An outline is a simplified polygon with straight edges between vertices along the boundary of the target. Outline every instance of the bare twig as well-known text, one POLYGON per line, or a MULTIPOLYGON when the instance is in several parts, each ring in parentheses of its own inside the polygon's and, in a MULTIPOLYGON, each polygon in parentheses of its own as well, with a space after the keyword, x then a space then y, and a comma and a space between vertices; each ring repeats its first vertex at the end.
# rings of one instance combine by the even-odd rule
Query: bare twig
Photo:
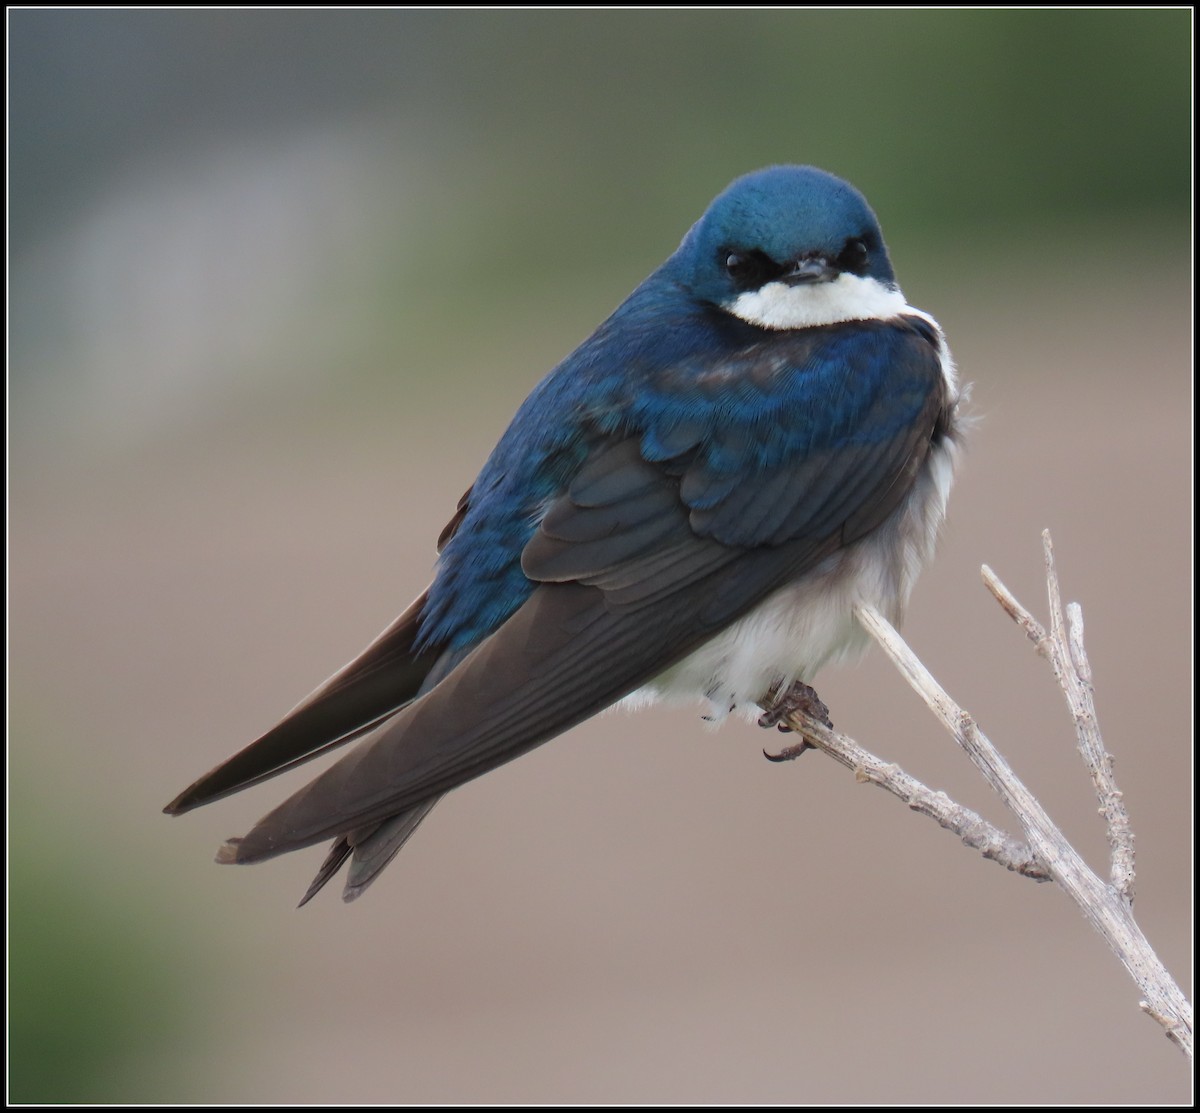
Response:
POLYGON ((1123 798, 1115 783, 1112 757, 1105 750, 1098 726, 1090 668, 1084 647, 1082 610, 1077 603, 1066 607, 1067 622, 1064 628, 1062 604, 1049 531, 1043 531, 1051 625, 1049 635, 985 564, 982 571, 985 584, 1005 610, 1023 627, 1053 668, 1075 723, 1078 749, 1094 781, 1111 853, 1110 882, 1116 890, 1132 903, 1135 877, 1133 836, 1123 798))
POLYGON ((1028 847, 948 799, 944 793, 934 792, 807 715, 793 714, 786 720, 805 742, 784 752, 783 757, 794 756, 808 742, 855 771, 857 777, 884 787, 1008 868, 1037 879, 1051 878, 1073 899, 1123 963, 1145 996, 1140 1006, 1161 1024, 1169 1038, 1192 1057, 1192 1008, 1132 918, 1133 839, 1124 805, 1112 775, 1112 760, 1102 746, 1092 696, 1091 674, 1083 646, 1082 613, 1074 603, 1063 613, 1048 531, 1044 536, 1052 629, 1048 633, 985 566, 983 579, 999 603, 1023 629, 1054 668, 1075 721, 1080 751, 1092 774, 1106 820, 1111 851, 1111 884, 1105 884, 1086 864, 970 716, 951 699, 876 608, 860 604, 855 616, 957 741, 1021 823, 1028 847))
POLYGON ((792 726, 803 736, 804 742, 786 748, 777 755, 766 755, 773 760, 790 760, 810 746, 820 750, 854 773, 856 780, 878 786, 898 797, 911 809, 933 818, 940 826, 958 835, 965 844, 1009 870, 1039 881, 1050 881, 1050 875, 1025 843, 993 825, 972 810, 955 802, 943 791, 935 791, 905 772, 896 764, 887 762, 866 750, 851 738, 806 715, 803 719, 794 716, 792 726))

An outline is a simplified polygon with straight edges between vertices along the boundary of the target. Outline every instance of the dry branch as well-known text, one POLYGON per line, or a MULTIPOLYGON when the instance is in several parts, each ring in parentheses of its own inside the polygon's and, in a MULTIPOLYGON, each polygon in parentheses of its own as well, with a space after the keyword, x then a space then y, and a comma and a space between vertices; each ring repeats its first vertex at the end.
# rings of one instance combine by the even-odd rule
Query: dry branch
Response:
POLYGON ((1075 722, 1078 748, 1092 777, 1105 819, 1111 855, 1109 884, 1091 870, 966 711, 950 698, 876 608, 860 604, 855 616, 961 746, 1021 824, 1026 844, 987 823, 982 818, 880 759, 806 714, 789 716, 788 724, 805 741, 784 751, 779 757, 793 757, 808 744, 824 751, 865 780, 883 787, 1007 868, 1039 880, 1051 879, 1074 900, 1130 973, 1144 996, 1140 1006, 1158 1021, 1170 1039, 1192 1057, 1192 1008, 1153 950, 1132 916, 1134 877, 1133 833, 1098 727, 1089 665, 1084 651, 1082 613, 1077 603, 1063 611, 1048 530, 1043 534, 1051 621, 1047 632, 985 565, 984 582, 1004 609, 1021 626, 1053 668, 1075 722))

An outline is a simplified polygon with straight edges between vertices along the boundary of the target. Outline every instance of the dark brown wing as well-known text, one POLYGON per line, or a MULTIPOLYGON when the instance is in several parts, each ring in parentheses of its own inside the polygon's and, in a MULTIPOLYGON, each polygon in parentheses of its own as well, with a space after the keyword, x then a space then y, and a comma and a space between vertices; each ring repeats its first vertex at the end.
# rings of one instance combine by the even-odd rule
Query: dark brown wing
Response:
POLYGON ((361 654, 305 699, 276 726, 192 784, 163 810, 176 816, 259 782, 313 758, 364 733, 415 697, 437 654, 417 656, 412 651, 425 598, 424 593, 361 654))
MULTIPOLYGON (((298 704, 280 723, 192 784, 163 809, 168 814, 177 815, 226 796, 285 771, 360 736, 416 697, 441 655, 435 648, 419 654, 414 650, 422 613, 429 591, 423 593, 357 657, 298 704)), ((455 534, 465 515, 471 495, 470 488, 458 502, 456 513, 439 536, 438 551, 455 534)))
MULTIPOLYGON (((941 393, 931 385, 928 400, 912 420, 828 464, 840 473, 827 528, 816 533, 806 526, 788 540, 768 545, 735 545, 697 532, 694 513, 680 495, 689 478, 641 458, 635 439, 621 440, 593 454, 567 490, 549 509, 521 561, 527 576, 542 583, 525 604, 435 687, 401 711, 361 745, 263 819, 245 838, 229 842, 219 860, 254 861, 304 846, 401 814, 527 751, 613 703, 698 647, 778 588, 885 519, 905 495, 928 450, 941 407, 941 393)), ((728 497, 778 532, 777 514, 791 508, 791 516, 815 513, 810 502, 795 506, 794 488, 771 477, 732 488, 728 497), (777 506, 764 505, 766 483, 776 491, 777 506)), ((739 533, 736 514, 727 529, 739 533)), ((808 455, 793 464, 802 471, 808 455)))

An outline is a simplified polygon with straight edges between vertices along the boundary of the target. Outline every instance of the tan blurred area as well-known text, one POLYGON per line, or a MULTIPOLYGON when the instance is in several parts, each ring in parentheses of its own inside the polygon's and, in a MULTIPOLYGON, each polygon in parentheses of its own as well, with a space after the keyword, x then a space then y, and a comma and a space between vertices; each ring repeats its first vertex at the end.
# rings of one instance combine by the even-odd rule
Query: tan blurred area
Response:
MULTIPOLYGON (((366 898, 343 907, 333 894, 294 912, 319 853, 232 871, 210 863, 215 846, 269 809, 307 770, 176 821, 157 812, 184 784, 254 736, 370 638, 429 577, 433 540, 505 415, 451 397, 363 416, 353 425, 215 422, 135 456, 91 467, 72 459, 13 479, 12 692, 43 740, 16 759, 57 838, 98 867, 129 873, 149 916, 158 903, 187 909, 190 947, 205 948, 211 1029, 194 1049, 194 1096, 213 1101, 1178 1101, 1187 1095, 1179 1056, 1138 1011, 1136 988, 1061 893, 1006 874, 816 754, 779 768, 758 754, 782 739, 737 723, 714 732, 683 711, 604 716, 451 796, 366 898)), ((1172 972, 1186 979, 1190 953, 1189 409, 1186 281, 1166 274, 1156 289, 1096 289, 1081 301, 1034 289, 997 318, 968 307, 942 314, 979 416, 938 559, 919 586, 905 633, 943 683, 965 703, 1098 869, 1105 868, 1101 823, 1050 673, 979 585, 978 566, 986 560, 1028 604, 1043 612, 1039 529, 1053 529, 1066 594, 1083 605, 1102 723, 1138 837, 1138 919, 1172 972)), ((839 728, 1003 823, 980 780, 876 653, 859 668, 831 671, 819 686, 839 728)), ((479 369, 450 369, 466 400, 479 369)), ((15 848, 40 836, 15 830, 15 848)))
MULTIPOLYGON (((333 887, 300 912, 294 908, 323 855, 315 849, 251 868, 218 868, 211 856, 314 772, 308 767, 176 820, 159 812, 187 783, 257 735, 369 641, 429 580, 437 535, 521 399, 664 256, 724 180, 682 186, 675 223, 637 259, 598 268, 542 245, 537 283, 516 280, 491 318, 487 290, 462 293, 442 268, 432 289, 409 272, 375 294, 401 324, 373 346, 354 341, 363 290, 345 286, 334 308, 321 285, 278 312, 286 347, 261 353, 237 306, 270 323, 298 247, 285 218, 267 240, 261 221, 229 234, 236 267, 208 272, 177 309, 166 266, 141 270, 123 229, 171 226, 183 257, 200 257, 210 223, 184 230, 143 203, 90 218, 91 239, 56 241, 43 266, 96 277, 42 353, 93 353, 48 403, 38 383, 14 385, 9 526, 11 964, 40 1032, 91 1026, 100 1044, 85 1087, 58 1091, 58 1100, 227 1103, 1187 1103, 1189 1066, 1138 1007, 1138 989, 1063 893, 1008 873, 815 752, 779 766, 761 756, 787 739, 738 722, 713 732, 687 710, 604 715, 449 796, 368 895, 344 906, 333 887), (216 381, 251 365, 266 369, 252 389, 216 381), (161 353, 178 354, 178 390, 158 393, 172 365, 161 353), (117 330, 106 307, 135 303, 117 330)), ((905 293, 945 327, 977 416, 937 559, 918 585, 903 633, 945 687, 969 709, 1099 873, 1108 870, 1102 823, 1051 671, 980 585, 985 561, 1034 612, 1045 615, 1040 531, 1052 529, 1065 596, 1082 604, 1101 723, 1138 840, 1137 921, 1188 994, 1192 948, 1192 442, 1191 297, 1185 224, 1137 216, 924 247, 920 230, 889 232, 888 199, 859 181, 880 214, 905 293)), ((840 730, 1005 827, 1010 821, 968 762, 876 650, 861 665, 828 671, 816 685, 840 730)), ((351 273, 336 244, 385 258, 368 217, 340 210, 312 272, 351 273)), ((462 181, 429 169, 407 221, 447 221, 462 181)), ((204 205, 241 211, 219 188, 204 205)), ((29 379, 63 370, 47 358, 29 379)))

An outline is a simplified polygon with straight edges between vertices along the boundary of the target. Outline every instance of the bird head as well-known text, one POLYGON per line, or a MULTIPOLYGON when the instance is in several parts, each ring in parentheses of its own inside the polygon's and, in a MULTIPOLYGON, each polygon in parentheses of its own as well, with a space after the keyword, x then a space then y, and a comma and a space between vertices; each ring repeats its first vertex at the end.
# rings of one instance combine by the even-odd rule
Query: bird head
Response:
POLYGON ((775 166, 740 177, 715 199, 667 264, 673 278, 697 298, 751 323, 773 329, 797 328, 848 320, 891 316, 903 305, 877 219, 861 193, 834 175, 811 166, 775 166))

